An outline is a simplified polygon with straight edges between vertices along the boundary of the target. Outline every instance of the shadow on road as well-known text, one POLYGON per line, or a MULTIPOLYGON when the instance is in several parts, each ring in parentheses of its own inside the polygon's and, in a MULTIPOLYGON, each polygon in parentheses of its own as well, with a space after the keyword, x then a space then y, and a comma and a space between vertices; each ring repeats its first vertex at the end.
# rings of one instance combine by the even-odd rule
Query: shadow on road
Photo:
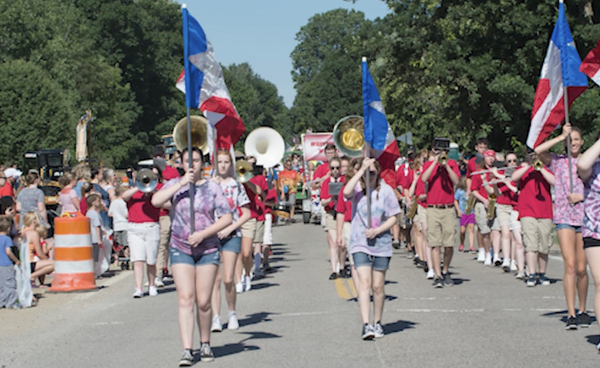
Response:
POLYGON ((245 318, 239 319, 239 327, 243 327, 264 322, 269 322, 273 320, 268 317, 271 315, 276 315, 276 313, 264 312, 260 312, 249 315, 248 314, 245 318))
POLYGON ((252 286, 252 290, 259 290, 271 287, 278 286, 280 285, 277 283, 262 282, 262 283, 253 284, 252 286))
POLYGON ((454 286, 464 284, 462 283, 467 282, 471 281, 470 279, 456 278, 453 277, 452 279, 454 283, 454 286))
POLYGON ((384 324, 383 326, 385 334, 391 334, 404 331, 406 329, 413 329, 416 324, 416 323, 408 321, 400 320, 397 321, 392 323, 384 324))
POLYGON ((593 346, 597 346, 600 342, 600 335, 589 335, 585 337, 587 338, 588 343, 595 345, 593 346))
MULTIPOLYGON (((216 358, 223 357, 243 352, 244 351, 252 351, 259 350, 260 347, 253 345, 247 345, 244 343, 250 340, 261 339, 281 338, 281 336, 269 333, 261 332, 243 332, 242 334, 250 335, 237 343, 227 344, 223 346, 217 346, 213 347, 213 352, 216 358)), ((199 350, 197 353, 199 359, 199 350)))

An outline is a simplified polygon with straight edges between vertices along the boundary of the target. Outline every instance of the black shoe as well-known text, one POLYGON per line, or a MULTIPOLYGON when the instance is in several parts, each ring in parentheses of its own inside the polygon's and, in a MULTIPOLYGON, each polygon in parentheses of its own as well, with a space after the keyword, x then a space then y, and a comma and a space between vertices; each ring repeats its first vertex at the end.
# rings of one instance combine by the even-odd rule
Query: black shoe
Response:
POLYGON ((271 272, 272 271, 272 267, 268 264, 270 263, 266 263, 262 265, 264 266, 262 267, 264 272, 267 273, 271 272))
POLYGON ((401 245, 399 241, 397 240, 393 240, 392 245, 394 249, 400 249, 401 245))
POLYGON ((421 260, 420 259, 419 257, 414 257, 413 259, 413 263, 418 266, 419 265, 421 260))
POLYGON ((585 311, 581 312, 577 315, 577 322, 580 327, 584 328, 588 328, 591 324, 591 320, 587 312, 585 311))
POLYGON ((427 273, 429 271, 429 267, 428 266, 426 262, 423 268, 424 272, 427 273))
POLYGON ((442 278, 435 275, 433 283, 434 288, 442 288, 444 287, 444 283, 442 278))
POLYGON ((447 286, 453 286, 454 284, 454 283, 449 273, 444 273, 446 274, 442 274, 444 281, 444 285, 447 286))
POLYGON ((341 269, 339 275, 342 278, 346 278, 348 277, 347 273, 345 269, 341 269))
POLYGON ((566 330, 577 330, 578 328, 578 321, 577 317, 573 316, 569 316, 565 327, 566 330))
POLYGON ((338 278, 338 276, 335 272, 331 274, 329 278, 329 280, 334 280, 338 278))
POLYGON ((214 360, 214 355, 210 346, 208 343, 202 343, 200 349, 200 360, 203 362, 210 362, 214 360))

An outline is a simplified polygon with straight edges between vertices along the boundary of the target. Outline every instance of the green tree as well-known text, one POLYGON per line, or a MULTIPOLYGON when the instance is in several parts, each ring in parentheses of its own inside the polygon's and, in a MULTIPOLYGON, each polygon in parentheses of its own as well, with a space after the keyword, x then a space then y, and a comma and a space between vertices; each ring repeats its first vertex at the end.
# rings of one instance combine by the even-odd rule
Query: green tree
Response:
POLYGON ((294 131, 299 132, 309 128, 315 131, 331 131, 335 123, 344 116, 352 114, 362 114, 362 96, 360 66, 361 57, 367 49, 367 44, 376 31, 374 23, 365 19, 364 13, 345 9, 338 9, 313 16, 295 37, 298 43, 291 55, 293 66, 292 75, 297 93, 291 113, 294 124, 294 131))
POLYGON ((287 139, 291 138, 291 131, 288 119, 288 110, 283 101, 282 97, 278 95, 277 89, 275 85, 256 74, 248 63, 233 64, 223 68, 224 77, 233 101, 246 129, 246 134, 240 138, 240 146, 242 145, 248 133, 257 128, 262 126, 271 127, 275 129, 287 139))
MULTIPOLYGON (((448 136, 465 148, 470 148, 476 136, 487 135, 495 149, 509 149, 517 142, 524 142, 528 133, 535 89, 557 14, 557 5, 555 0, 523 1, 387 0, 387 4, 393 12, 382 21, 381 35, 376 42, 370 43, 372 56, 376 59, 371 70, 382 81, 380 90, 389 120, 397 134, 409 131, 414 132, 417 144, 426 145, 436 136, 448 136)), ((591 49, 600 35, 597 15, 591 19, 583 10, 588 1, 573 1, 567 5, 567 16, 578 48, 583 57, 591 49)), ((596 130, 600 125, 596 111, 600 101, 598 89, 595 85, 574 103, 571 119, 585 130, 596 130)))

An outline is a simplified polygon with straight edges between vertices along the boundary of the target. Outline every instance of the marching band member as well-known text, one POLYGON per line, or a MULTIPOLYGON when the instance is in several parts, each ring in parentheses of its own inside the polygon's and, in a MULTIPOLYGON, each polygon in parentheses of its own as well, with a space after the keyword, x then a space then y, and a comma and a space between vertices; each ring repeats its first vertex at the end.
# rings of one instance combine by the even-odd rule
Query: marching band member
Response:
MULTIPOLYGON (((504 257, 502 267, 505 272, 519 270, 523 271, 523 267, 518 268, 514 258, 517 253, 519 258, 522 266, 524 257, 521 256, 524 251, 522 244, 521 235, 518 231, 513 231, 511 224, 515 203, 518 199, 518 191, 517 184, 506 177, 506 170, 498 170, 492 167, 491 172, 495 178, 501 182, 495 185, 498 190, 498 195, 496 209, 496 215, 501 231, 502 252, 504 257), (515 245, 518 249, 511 248, 511 237, 515 238, 515 245)), ((506 167, 516 167, 516 155, 512 153, 507 154, 506 167)))
POLYGON ((340 259, 340 252, 343 247, 338 247, 337 236, 337 229, 335 217, 335 205, 339 192, 335 193, 330 190, 331 183, 344 183, 344 178, 340 175, 341 167, 341 159, 334 157, 329 161, 329 165, 330 172, 328 178, 323 181, 321 188, 321 203, 325 211, 325 228, 329 250, 330 261, 332 269, 332 273, 328 279, 333 280, 340 276, 345 276, 345 271, 339 267, 345 262, 340 259), (339 275, 340 271, 344 271, 342 275, 339 275))
POLYGON ((419 159, 415 161, 413 168, 413 176, 410 187, 407 193, 407 198, 411 199, 411 206, 414 199, 417 203, 417 212, 412 222, 417 226, 413 226, 416 252, 414 260, 415 264, 419 267, 423 267, 427 273, 427 279, 433 279, 435 275, 432 262, 431 253, 431 248, 428 243, 427 238, 427 206, 426 202, 427 196, 427 188, 428 184, 424 183, 421 179, 423 162, 428 161, 432 158, 428 150, 422 150, 419 159))
POLYGON ((217 153, 217 175, 213 180, 220 185, 232 211, 233 222, 217 234, 220 241, 220 252, 221 264, 218 268, 212 294, 212 307, 213 315, 211 332, 222 332, 222 327, 220 315, 221 299, 221 281, 223 280, 227 302, 229 310, 227 328, 233 330, 239 328, 236 312, 236 292, 234 282, 234 274, 236 262, 241 250, 241 234, 240 227, 250 219, 249 200, 243 185, 236 181, 233 166, 233 161, 229 150, 219 149, 217 153), (224 275, 221 276, 221 269, 224 275))
MULTIPOLYGON (((553 242, 552 235, 552 222, 553 208, 550 187, 555 183, 555 175, 542 163, 537 170, 526 161, 512 174, 512 181, 519 182, 521 192, 519 196, 519 213, 521 222, 526 253, 526 262, 529 274, 527 281, 527 287, 534 287, 538 283, 545 286, 551 283, 545 275, 547 266, 549 249, 553 242)), ((534 154, 529 156, 532 163, 536 157, 534 154)))
MULTIPOLYGON (((511 271, 517 271, 516 278, 520 280, 525 278, 524 266, 525 262, 525 251, 522 238, 521 225, 519 219, 518 199, 520 191, 516 183, 511 181, 511 185, 507 185, 507 188, 511 191, 507 191, 503 194, 509 196, 512 207, 510 218, 509 227, 512 235, 511 260, 511 271)), ((518 164, 518 159, 516 153, 511 152, 506 155, 505 164, 507 168, 516 168, 518 164)))
MULTIPOLYGON (((484 183, 491 181, 492 176, 491 172, 481 173, 472 176, 470 190, 477 200, 475 207, 475 218, 477 226, 481 235, 482 240, 485 251, 484 266, 492 266, 492 257, 490 253, 490 249, 492 244, 491 233, 494 230, 500 230, 497 222, 488 220, 487 214, 489 203, 488 193, 484 183)), ((484 151, 484 163, 483 167, 487 170, 491 167, 495 159, 495 152, 491 150, 484 151)), ((497 257, 494 261, 498 261, 497 257)), ((496 249, 494 253, 496 254, 496 249)))
MULTIPOLYGON (((470 188, 472 183, 472 172, 479 170, 477 162, 479 158, 483 163, 483 156, 484 152, 488 150, 488 142, 486 138, 481 137, 477 139, 475 149, 478 154, 474 156, 468 161, 467 166, 467 170, 466 174, 467 178, 467 198, 472 193, 470 188)), ((477 262, 485 262, 486 250, 484 246, 486 243, 483 239, 482 235, 476 226, 476 233, 478 248, 478 253, 477 262)), ((489 248, 487 250, 489 253, 489 248)))
MULTIPOLYGON (((585 185, 584 216, 582 228, 582 232, 585 254, 594 280, 595 288, 595 311, 600 311, 600 158, 600 134, 596 136, 596 141, 579 159, 577 165, 578 172, 585 185)), ((600 343, 596 347, 600 352, 600 343)))
POLYGON ((232 210, 220 185, 213 181, 202 178, 202 151, 194 146, 192 150, 192 168, 189 168, 189 154, 187 148, 182 150, 183 165, 187 172, 180 178, 175 178, 167 182, 162 189, 152 196, 151 204, 159 209, 165 205, 172 208, 172 232, 170 250, 171 266, 178 298, 178 320, 181 339, 184 351, 179 366, 191 366, 193 362, 192 352, 194 328, 194 305, 197 309, 197 320, 200 332, 200 361, 213 361, 214 357, 210 344, 212 312, 211 305, 211 297, 219 263, 219 249, 220 243, 217 234, 232 224, 232 210), (191 205, 189 187, 190 182, 194 184, 194 230, 191 234, 190 220, 190 209, 191 205))
POLYGON ((402 241, 405 241, 408 249, 412 251, 412 246, 410 243, 410 234, 407 234, 405 223, 406 223, 405 217, 406 209, 406 205, 404 197, 404 184, 407 178, 411 173, 410 165, 413 160, 414 152, 410 147, 406 154, 406 159, 404 163, 399 166, 396 172, 396 188, 395 193, 400 204, 401 211, 398 217, 398 223, 392 229, 392 234, 394 235, 393 244, 393 248, 400 249, 402 241), (397 227, 398 233, 395 233, 397 227))
POLYGON ((384 331, 381 324, 385 295, 384 287, 385 279, 385 273, 388 268, 392 253, 391 235, 389 231, 396 221, 396 216, 400 211, 393 189, 380 179, 380 164, 372 158, 365 158, 362 163, 360 168, 346 184, 342 195, 351 200, 354 211, 351 224, 350 250, 359 278, 358 296, 360 313, 363 324, 362 339, 367 340, 383 337, 384 331), (369 314, 371 292, 373 296, 373 324, 370 324, 369 314), (368 221, 367 200, 366 195, 370 195, 370 214, 371 228, 367 228, 368 221), (371 193, 366 193, 365 173, 369 169, 369 182, 371 193))
POLYGON ((582 327, 589 327, 590 319, 586 311, 586 305, 588 286, 588 279, 582 232, 583 216, 584 184, 575 171, 583 143, 581 131, 567 123, 562 130, 562 134, 555 138, 541 144, 534 149, 536 153, 555 175, 554 198, 554 214, 553 218, 564 264, 563 284, 568 314, 566 329, 577 329, 578 325, 582 327), (550 148, 562 142, 566 145, 570 136, 571 161, 573 166, 569 167, 569 158, 566 154, 560 155, 548 152, 550 148), (575 314, 575 299, 577 293, 579 298, 579 315, 575 314))
POLYGON ((440 288, 446 285, 454 285, 448 270, 452 259, 457 224, 454 208, 454 186, 458 183, 460 174, 457 164, 454 160, 448 159, 444 162, 438 158, 442 152, 434 147, 433 151, 435 155, 434 161, 429 161, 424 164, 421 180, 429 184, 427 196, 427 238, 429 245, 432 249, 432 261, 435 273, 433 287, 440 288), (444 247, 444 256, 443 271, 441 265, 441 247, 444 247))
MULTIPOLYGON (((349 248, 351 231, 352 211, 352 202, 343 195, 340 195, 337 202, 336 207, 337 242, 338 247, 342 247, 345 248, 344 256, 348 252, 349 248)), ((345 173, 345 182, 351 179, 355 172, 359 170, 362 163, 362 158, 359 158, 354 161, 352 168, 345 173)), ((353 256, 349 257, 350 264, 351 276, 357 291, 359 287, 359 278, 354 265, 353 256)), ((343 193, 343 188, 342 186, 341 193, 343 193)))

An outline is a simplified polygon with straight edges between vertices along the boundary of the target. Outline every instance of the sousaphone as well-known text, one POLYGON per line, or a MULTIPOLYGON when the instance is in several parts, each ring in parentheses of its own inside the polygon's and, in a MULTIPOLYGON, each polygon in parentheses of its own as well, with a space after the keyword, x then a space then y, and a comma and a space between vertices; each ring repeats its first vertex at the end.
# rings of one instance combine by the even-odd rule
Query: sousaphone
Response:
MULTIPOLYGON (((204 155, 208 153, 208 134, 209 124, 207 119, 202 116, 190 116, 191 134, 191 145, 200 149, 204 155)), ((176 147, 180 151, 188 147, 187 134, 187 118, 184 117, 178 121, 174 128, 172 135, 176 147)))
POLYGON ((344 156, 353 157, 361 157, 365 146, 364 133, 364 119, 360 116, 351 115, 343 118, 336 123, 333 132, 334 143, 337 148, 344 156))
POLYGON ((281 135, 274 129, 267 127, 260 127, 251 132, 246 139, 245 144, 245 152, 247 156, 252 156, 256 158, 256 164, 265 168, 271 168, 282 160, 285 150, 285 144, 281 135))

